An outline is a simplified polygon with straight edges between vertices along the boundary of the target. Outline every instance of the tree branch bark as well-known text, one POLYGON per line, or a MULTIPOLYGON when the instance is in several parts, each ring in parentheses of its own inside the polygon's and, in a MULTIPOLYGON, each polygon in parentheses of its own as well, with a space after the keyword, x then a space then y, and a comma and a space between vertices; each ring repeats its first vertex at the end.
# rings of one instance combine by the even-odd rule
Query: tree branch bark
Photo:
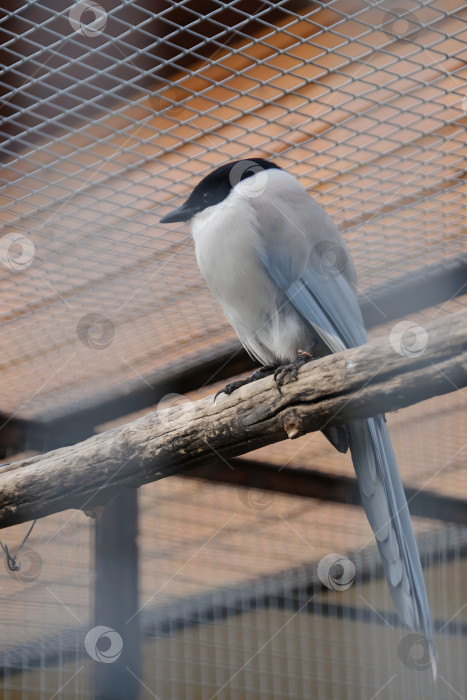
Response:
POLYGON ((287 438, 295 438, 312 431, 404 407, 461 388, 467 384, 467 309, 426 326, 407 330, 401 342, 410 349, 409 340, 418 339, 417 348, 412 356, 404 356, 396 335, 381 337, 361 347, 311 362, 300 370, 298 381, 285 384, 281 397, 271 377, 240 388, 230 397, 222 395, 214 405, 212 397, 151 413, 136 421, 95 436, 83 442, 0 467, 0 527, 5 527, 71 508, 91 511, 125 488, 135 488, 147 483, 200 466, 216 454, 226 459, 287 438))

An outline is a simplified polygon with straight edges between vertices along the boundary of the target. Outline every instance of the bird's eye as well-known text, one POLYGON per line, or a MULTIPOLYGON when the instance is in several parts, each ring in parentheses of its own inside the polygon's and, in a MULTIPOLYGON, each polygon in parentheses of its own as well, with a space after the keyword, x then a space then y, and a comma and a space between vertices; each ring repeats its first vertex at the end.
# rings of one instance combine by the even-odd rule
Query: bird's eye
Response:
POLYGON ((202 198, 204 202, 208 202, 210 198, 210 194, 209 192, 205 192, 202 194, 202 198))

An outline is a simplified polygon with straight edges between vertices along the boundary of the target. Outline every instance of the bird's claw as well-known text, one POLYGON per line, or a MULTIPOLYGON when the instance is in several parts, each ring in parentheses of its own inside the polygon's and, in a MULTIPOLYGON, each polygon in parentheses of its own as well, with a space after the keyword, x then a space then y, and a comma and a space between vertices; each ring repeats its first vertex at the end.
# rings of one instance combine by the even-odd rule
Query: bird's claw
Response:
POLYGON ((251 375, 245 379, 237 380, 228 384, 222 389, 217 392, 214 398, 214 404, 218 396, 223 393, 227 395, 231 395, 234 391, 243 386, 250 383, 258 380, 265 377, 269 376, 275 370, 275 366, 270 365, 266 365, 255 371, 251 375))
POLYGON ((301 366, 305 363, 305 360, 299 364, 296 359, 294 362, 284 365, 280 367, 275 371, 274 375, 274 379, 277 388, 280 394, 283 395, 281 389, 286 379, 290 374, 290 378, 293 382, 297 380, 298 371, 301 366))
POLYGON ((218 391, 215 395, 214 400, 214 404, 221 393, 222 394, 231 395, 234 391, 242 386, 246 383, 244 380, 238 380, 228 384, 223 388, 218 391))
POLYGON ((274 373, 274 379, 278 390, 282 397, 282 394, 281 388, 289 374, 292 381, 296 381, 300 367, 302 366, 315 357, 310 353, 311 347, 304 350, 298 350, 297 356, 293 362, 281 366, 276 369, 274 373))

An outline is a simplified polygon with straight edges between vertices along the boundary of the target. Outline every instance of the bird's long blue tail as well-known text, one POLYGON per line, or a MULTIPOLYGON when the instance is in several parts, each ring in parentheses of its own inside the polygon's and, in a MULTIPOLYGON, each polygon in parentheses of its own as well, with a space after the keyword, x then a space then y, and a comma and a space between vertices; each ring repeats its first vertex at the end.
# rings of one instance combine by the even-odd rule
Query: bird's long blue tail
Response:
POLYGON ((363 506, 375 536, 393 601, 402 620, 411 630, 418 630, 423 633, 428 644, 434 678, 436 678, 436 656, 434 647, 432 626, 419 554, 413 530, 406 499, 386 425, 382 415, 364 420, 357 420, 346 425, 347 429, 351 454, 360 489, 363 506))

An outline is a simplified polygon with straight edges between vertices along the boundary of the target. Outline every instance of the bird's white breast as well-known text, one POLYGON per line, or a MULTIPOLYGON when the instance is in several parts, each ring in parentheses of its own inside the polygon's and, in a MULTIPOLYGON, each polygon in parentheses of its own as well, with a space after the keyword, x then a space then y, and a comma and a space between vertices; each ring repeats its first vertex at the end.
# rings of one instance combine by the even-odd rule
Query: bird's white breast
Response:
POLYGON ((192 232, 195 244, 196 259, 201 272, 212 292, 222 304, 235 305, 247 301, 251 304, 253 293, 257 294, 262 287, 267 285, 267 279, 263 279, 263 285, 258 284, 258 277, 265 277, 256 254, 260 241, 254 225, 254 213, 246 203, 233 201, 229 197, 224 201, 197 214, 192 220, 192 232))
POLYGON ((298 348, 303 342, 303 328, 295 313, 287 313, 281 294, 263 266, 257 252, 264 244, 258 231, 255 209, 246 197, 234 190, 223 202, 208 208, 193 217, 191 223, 198 266, 211 291, 223 307, 224 312, 246 349, 265 364, 294 359, 298 348))

